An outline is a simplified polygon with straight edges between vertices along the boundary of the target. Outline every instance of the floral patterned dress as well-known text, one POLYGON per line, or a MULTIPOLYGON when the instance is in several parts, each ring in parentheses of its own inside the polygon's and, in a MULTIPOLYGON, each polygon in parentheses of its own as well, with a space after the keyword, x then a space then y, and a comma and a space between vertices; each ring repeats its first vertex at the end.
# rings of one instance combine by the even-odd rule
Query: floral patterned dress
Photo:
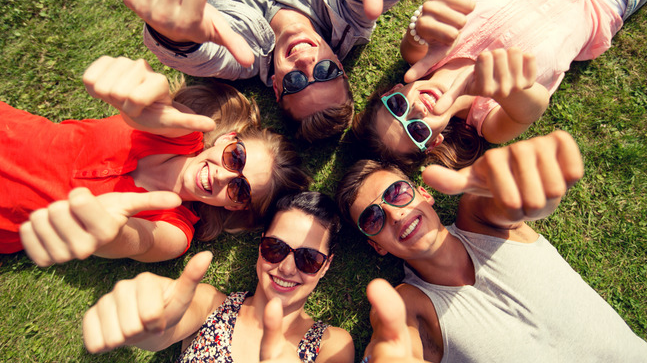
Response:
MULTIPOLYGON (((232 336, 237 317, 248 292, 234 292, 228 296, 222 304, 208 317, 195 338, 178 359, 178 363, 198 362, 213 363, 233 363, 231 352, 231 346, 232 336)), ((312 363, 316 360, 320 347, 321 339, 325 330, 329 325, 317 320, 310 328, 299 343, 297 351, 300 359, 305 363, 312 363)))

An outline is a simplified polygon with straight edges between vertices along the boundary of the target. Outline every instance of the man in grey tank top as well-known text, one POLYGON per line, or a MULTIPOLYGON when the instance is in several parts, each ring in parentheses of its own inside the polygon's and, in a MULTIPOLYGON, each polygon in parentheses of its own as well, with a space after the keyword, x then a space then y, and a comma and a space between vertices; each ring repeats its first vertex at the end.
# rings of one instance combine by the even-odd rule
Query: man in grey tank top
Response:
POLYGON ((557 131, 550 134, 488 151, 471 166, 458 171, 430 165, 423 172, 423 181, 434 189, 447 194, 464 193, 460 201, 454 225, 444 227, 433 208, 434 198, 423 188, 414 186, 402 172, 391 166, 368 160, 359 161, 345 175, 339 185, 336 198, 342 214, 366 235, 371 246, 382 255, 390 253, 405 260, 405 280, 395 290, 383 280, 371 282, 366 294, 373 305, 371 316, 374 333, 365 353, 365 361, 379 361, 506 362, 597 362, 647 362, 647 343, 631 331, 621 317, 574 271, 549 242, 524 222, 548 216, 555 210, 568 188, 583 176, 583 163, 577 144, 567 132, 557 131))

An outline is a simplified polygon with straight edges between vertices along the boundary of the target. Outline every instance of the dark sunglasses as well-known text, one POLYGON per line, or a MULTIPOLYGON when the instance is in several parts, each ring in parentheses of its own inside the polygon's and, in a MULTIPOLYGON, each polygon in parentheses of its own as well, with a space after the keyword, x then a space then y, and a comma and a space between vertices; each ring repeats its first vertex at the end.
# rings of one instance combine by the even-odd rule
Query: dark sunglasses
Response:
POLYGON ((425 151, 427 148, 425 144, 432 137, 432 130, 425 122, 419 119, 407 120, 406 116, 409 112, 410 107, 407 98, 401 93, 397 92, 390 95, 381 97, 383 103, 392 115, 400 122, 410 138, 421 151, 425 151))
POLYGON ((313 74, 314 81, 309 82, 306 74, 299 70, 295 70, 287 73, 283 79, 283 91, 281 94, 280 99, 282 99, 284 95, 296 93, 301 91, 310 85, 316 82, 326 82, 337 78, 343 75, 344 73, 334 61, 330 60, 323 60, 314 65, 313 74))
POLYGON ((222 156, 222 164, 228 171, 236 172, 240 175, 228 182, 227 189, 227 195, 233 202, 243 204, 249 203, 251 199, 251 186, 247 178, 241 174, 246 162, 246 150, 242 141, 236 137, 233 141, 224 148, 222 156))
POLYGON ((295 264, 298 270, 307 274, 315 274, 322 268, 327 258, 326 255, 314 249, 308 248, 300 248, 294 249, 281 240, 273 237, 262 237, 260 245, 260 253, 263 259, 270 263, 278 263, 282 261, 292 252, 294 255, 295 264))
MULTIPOLYGON (((409 181, 400 180, 393 183, 385 189, 381 196, 381 202, 377 204, 372 203, 364 209, 358 218, 357 225, 361 232, 370 237, 379 234, 384 227, 386 216, 381 204, 385 203, 395 207, 402 207, 406 206, 412 202, 415 196, 415 190, 409 181)), ((373 202, 379 198, 378 196, 373 202)))

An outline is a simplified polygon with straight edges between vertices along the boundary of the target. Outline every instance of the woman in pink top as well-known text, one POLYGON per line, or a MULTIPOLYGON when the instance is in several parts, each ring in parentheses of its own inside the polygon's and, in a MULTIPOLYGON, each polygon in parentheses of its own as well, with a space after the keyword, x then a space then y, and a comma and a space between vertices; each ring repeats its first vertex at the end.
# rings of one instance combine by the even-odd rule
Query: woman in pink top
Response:
POLYGON ((375 93, 365 111, 354 120, 353 129, 356 136, 384 159, 393 161, 405 168, 423 160, 439 162, 449 167, 460 168, 470 164, 484 151, 486 143, 503 143, 517 137, 544 113, 552 93, 556 90, 573 60, 593 59, 609 49, 612 38, 623 24, 623 19, 642 5, 645 0, 627 5, 627 0, 429 0, 416 11, 401 43, 401 55, 412 66, 405 75, 406 85, 399 84, 390 89, 375 93))
POLYGON ((158 261, 174 258, 185 252, 194 236, 200 240, 212 240, 219 232, 255 228, 277 195, 305 188, 309 179, 300 168, 300 158, 281 136, 261 129, 257 107, 236 90, 226 85, 185 87, 172 95, 165 77, 154 72, 146 62, 120 58, 102 57, 91 65, 84 74, 84 82, 89 93, 117 108, 121 114, 101 120, 68 120, 57 124, 0 102, 0 160, 4 166, 0 172, 0 185, 5 192, 0 200, 0 253, 12 253, 23 249, 40 266, 85 258, 92 254, 109 258, 127 257, 142 261, 158 261))

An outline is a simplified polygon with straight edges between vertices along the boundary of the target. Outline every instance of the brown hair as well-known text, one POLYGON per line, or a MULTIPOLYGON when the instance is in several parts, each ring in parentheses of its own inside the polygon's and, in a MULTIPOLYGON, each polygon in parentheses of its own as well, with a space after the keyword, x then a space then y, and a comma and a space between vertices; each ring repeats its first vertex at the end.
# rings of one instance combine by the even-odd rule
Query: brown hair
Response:
POLYGON ((358 161, 350 167, 339 182, 336 190, 335 199, 339 209, 340 213, 345 220, 354 226, 357 221, 353 221, 350 215, 350 208, 355 201, 360 188, 361 188, 368 177, 374 173, 380 171, 387 171, 392 173, 404 180, 410 181, 410 179, 395 165, 384 162, 366 159, 358 161))
POLYGON ((335 105, 309 115, 301 119, 295 118, 285 107, 283 100, 279 101, 279 105, 283 111, 285 117, 290 119, 298 125, 296 136, 310 142, 327 138, 341 133, 348 127, 352 120, 354 115, 354 99, 347 79, 343 78, 344 87, 347 93, 347 100, 343 103, 339 105, 335 105))
POLYGON ((370 152, 376 155, 383 160, 393 163, 408 172, 412 171, 415 166, 422 164, 439 164, 455 170, 471 165, 485 152, 489 145, 477 132, 471 125, 467 125, 463 119, 453 117, 443 131, 444 142, 425 153, 421 152, 398 154, 386 147, 376 129, 376 124, 375 120, 377 113, 383 105, 381 95, 386 92, 389 88, 380 88, 372 94, 364 111, 355 117, 352 124, 353 135, 364 144, 370 152))
POLYGON ((222 207, 213 206, 198 202, 192 202, 192 208, 201 219, 196 225, 196 238, 204 241, 211 240, 224 230, 230 232, 252 229, 262 225, 262 219, 274 200, 285 194, 297 192, 306 189, 310 182, 310 177, 300 168, 301 160, 291 144, 280 135, 260 127, 260 116, 257 104, 232 87, 221 83, 214 82, 210 85, 198 85, 183 87, 174 93, 174 100, 189 107, 197 113, 211 117, 216 123, 215 129, 205 134, 203 141, 206 149, 213 146, 218 137, 234 130, 242 140, 257 140, 262 142, 273 161, 268 167, 272 173, 269 190, 265 198, 254 198, 248 210, 230 211, 222 207))

